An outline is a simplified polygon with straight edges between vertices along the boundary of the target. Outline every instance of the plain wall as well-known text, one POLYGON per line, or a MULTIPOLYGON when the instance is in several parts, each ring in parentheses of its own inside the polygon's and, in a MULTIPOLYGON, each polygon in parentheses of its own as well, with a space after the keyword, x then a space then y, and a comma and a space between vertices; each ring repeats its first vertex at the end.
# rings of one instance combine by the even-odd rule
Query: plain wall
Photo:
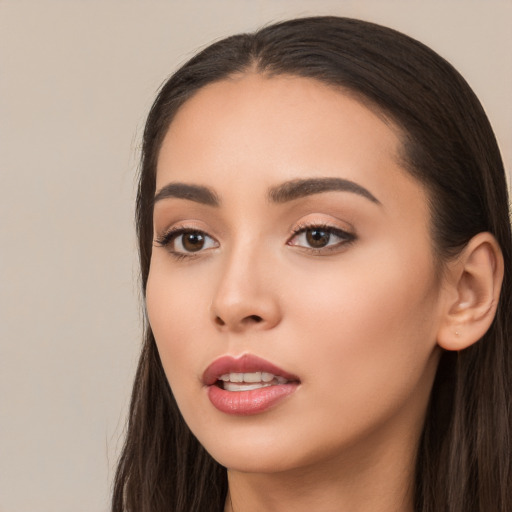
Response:
POLYGON ((133 230, 134 179, 143 121, 158 87, 176 66, 212 40, 233 33, 254 29, 267 22, 300 15, 329 14, 352 16, 385 24, 418 38, 450 60, 463 74, 479 96, 495 128, 509 174, 512 166, 512 8, 511 0, 400 0, 278 0, 98 1, 0 0, 0 512, 106 512, 114 466, 119 452, 140 337, 136 251, 133 230))

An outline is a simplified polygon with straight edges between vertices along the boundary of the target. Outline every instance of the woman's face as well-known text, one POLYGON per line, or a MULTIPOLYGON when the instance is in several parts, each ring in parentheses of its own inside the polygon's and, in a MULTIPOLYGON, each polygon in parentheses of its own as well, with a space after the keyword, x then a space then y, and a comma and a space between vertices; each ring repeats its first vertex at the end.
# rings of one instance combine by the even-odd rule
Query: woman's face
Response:
POLYGON ((417 443, 438 359, 435 336, 439 325, 442 284, 436 270, 429 230, 429 215, 425 190, 401 167, 399 134, 393 126, 351 97, 312 79, 282 76, 271 78, 248 74, 206 86, 180 108, 163 142, 158 162, 154 221, 155 239, 147 288, 147 310, 165 372, 186 423, 212 456, 230 469, 253 472, 285 471, 335 461, 349 461, 354 466, 389 452, 407 450, 417 443))

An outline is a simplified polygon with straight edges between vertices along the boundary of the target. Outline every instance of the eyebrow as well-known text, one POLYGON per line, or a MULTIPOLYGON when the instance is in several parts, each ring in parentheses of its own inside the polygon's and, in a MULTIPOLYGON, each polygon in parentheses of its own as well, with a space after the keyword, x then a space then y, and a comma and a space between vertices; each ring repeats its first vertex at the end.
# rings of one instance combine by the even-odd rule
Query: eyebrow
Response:
POLYGON ((355 193, 377 204, 381 204, 379 200, 365 188, 352 181, 340 178, 328 177, 323 178, 295 179, 284 183, 269 190, 269 198, 276 203, 283 203, 311 195, 332 191, 339 191, 355 193))
MULTIPOLYGON (((268 194, 269 199, 275 203, 283 203, 316 194, 332 191, 340 191, 354 193, 363 197, 377 204, 381 204, 379 200, 365 188, 352 181, 340 178, 328 177, 316 178, 297 179, 289 181, 269 189, 268 194)), ((169 183, 159 190, 156 194, 153 201, 154 204, 162 199, 173 198, 184 199, 215 207, 220 206, 220 200, 216 193, 211 189, 205 186, 181 183, 169 183)))
POLYGON ((210 206, 220 206, 220 200, 214 191, 209 188, 204 186, 181 183, 170 183, 160 189, 153 199, 154 204, 159 201, 168 198, 176 198, 189 200, 210 206))

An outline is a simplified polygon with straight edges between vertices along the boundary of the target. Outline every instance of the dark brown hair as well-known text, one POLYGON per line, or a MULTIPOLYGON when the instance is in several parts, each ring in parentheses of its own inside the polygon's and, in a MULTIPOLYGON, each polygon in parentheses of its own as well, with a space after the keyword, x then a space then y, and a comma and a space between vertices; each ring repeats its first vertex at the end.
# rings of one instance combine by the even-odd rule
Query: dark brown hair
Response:
MULTIPOLYGON (((508 198, 504 168, 493 132, 480 103, 466 82, 450 64, 424 45, 394 30, 359 20, 331 17, 313 17, 293 20, 268 26, 254 33, 233 36, 212 44, 185 64, 164 84, 150 111, 144 133, 136 215, 143 292, 146 286, 152 247, 152 217, 156 164, 162 140, 178 108, 202 86, 251 69, 268 76, 286 74, 312 78, 348 91, 397 124, 402 129, 404 166, 429 190, 433 243, 441 262, 456 255, 475 234, 488 230, 496 237, 504 254, 505 272, 500 301, 493 324, 481 341, 460 352, 443 352, 437 373, 417 456, 415 487, 415 512, 510 512, 512 508, 511 426, 512 422, 512 359, 511 350, 512 286, 511 278, 512 248, 508 198)), ((151 329, 147 326, 132 396, 126 440, 117 471, 113 497, 113 512, 189 512, 222 511, 227 490, 226 470, 209 456, 183 421, 164 373, 151 329)))

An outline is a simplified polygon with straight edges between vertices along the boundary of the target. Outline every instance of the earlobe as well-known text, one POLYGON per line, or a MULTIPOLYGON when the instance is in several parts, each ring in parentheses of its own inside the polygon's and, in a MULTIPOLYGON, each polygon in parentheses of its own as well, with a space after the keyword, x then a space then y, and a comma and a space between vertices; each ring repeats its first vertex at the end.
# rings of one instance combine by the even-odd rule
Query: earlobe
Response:
POLYGON ((495 315, 500 293, 504 270, 503 256, 500 247, 493 235, 487 232, 483 232, 472 238, 455 261, 448 264, 445 287, 443 291, 445 299, 444 311, 437 338, 438 345, 447 350, 456 351, 464 349, 481 339, 491 325, 495 315))

